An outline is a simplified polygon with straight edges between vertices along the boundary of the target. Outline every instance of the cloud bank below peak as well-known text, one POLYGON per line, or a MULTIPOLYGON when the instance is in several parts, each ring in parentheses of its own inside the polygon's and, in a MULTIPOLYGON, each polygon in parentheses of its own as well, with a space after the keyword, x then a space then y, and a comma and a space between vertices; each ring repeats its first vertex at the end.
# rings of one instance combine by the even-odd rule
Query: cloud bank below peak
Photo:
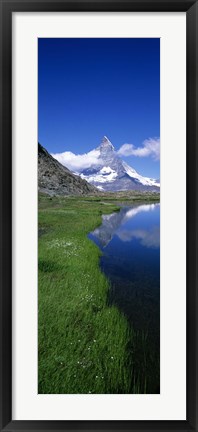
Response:
POLYGON ((84 154, 77 154, 77 155, 69 151, 67 151, 62 153, 52 154, 54 153, 50 154, 63 165, 67 167, 69 169, 74 172, 74 171, 78 172, 91 166, 99 166, 102 162, 99 156, 100 156, 99 151, 97 150, 93 150, 89 152, 84 154))

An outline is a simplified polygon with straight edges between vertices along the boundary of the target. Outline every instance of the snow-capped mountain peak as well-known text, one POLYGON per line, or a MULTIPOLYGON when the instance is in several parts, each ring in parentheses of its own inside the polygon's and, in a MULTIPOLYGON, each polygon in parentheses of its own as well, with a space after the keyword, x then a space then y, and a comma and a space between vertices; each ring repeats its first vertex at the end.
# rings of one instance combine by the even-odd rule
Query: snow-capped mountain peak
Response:
POLYGON ((108 138, 107 136, 104 136, 102 139, 101 143, 98 148, 102 153, 103 150, 107 150, 111 151, 115 150, 114 147, 111 142, 108 138))
POLYGON ((151 179, 138 174, 136 170, 130 166, 120 158, 115 149, 113 145, 106 135, 102 139, 101 143, 94 151, 98 151, 98 155, 99 165, 91 166, 87 169, 83 170, 79 173, 81 177, 97 187, 101 190, 108 191, 131 190, 145 190, 149 189, 155 191, 159 191, 160 184, 155 179, 151 179))
POLYGON ((73 153, 69 152, 53 155, 58 161, 70 169, 76 174, 101 190, 108 191, 137 190, 142 190, 159 191, 160 185, 159 180, 152 179, 141 175, 133 168, 123 161, 116 151, 113 145, 106 135, 104 136, 99 146, 98 147, 83 155, 76 155, 73 153), (66 160, 70 160, 70 165, 69 167, 66 160), (71 166, 71 165, 73 165, 73 170, 71 166))

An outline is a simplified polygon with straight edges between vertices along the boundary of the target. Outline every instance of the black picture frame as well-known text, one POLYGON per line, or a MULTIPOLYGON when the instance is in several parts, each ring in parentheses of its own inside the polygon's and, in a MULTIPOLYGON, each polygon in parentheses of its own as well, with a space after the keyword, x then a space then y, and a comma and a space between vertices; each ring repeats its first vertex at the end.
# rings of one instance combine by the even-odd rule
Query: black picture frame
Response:
POLYGON ((198 268, 197 264, 198 248, 198 216, 197 211, 198 201, 197 197, 198 185, 198 149, 197 145, 198 131, 198 75, 198 2, 194 0, 105 0, 76 1, 56 0, 0 0, 1 57, 0 102, 0 170, 1 174, 0 189, 0 234, 1 238, 0 259, 0 306, 1 310, 0 329, 1 339, 0 348, 0 427, 2 431, 57 431, 62 430, 69 431, 78 431, 82 430, 99 431, 127 430, 136 431, 198 431, 198 343, 197 339, 198 329, 197 321, 198 301, 197 289, 198 283, 198 268), (12 13, 17 11, 23 12, 87 11, 126 11, 186 12, 187 26, 187 133, 187 206, 186 212, 187 218, 187 351, 187 420, 183 421, 30 421, 12 421, 12 13))

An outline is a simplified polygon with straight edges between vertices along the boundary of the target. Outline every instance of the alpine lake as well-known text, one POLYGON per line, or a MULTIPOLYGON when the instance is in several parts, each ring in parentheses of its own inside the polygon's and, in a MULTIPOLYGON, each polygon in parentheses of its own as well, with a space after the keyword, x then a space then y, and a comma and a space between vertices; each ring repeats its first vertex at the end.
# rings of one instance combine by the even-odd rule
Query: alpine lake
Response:
POLYGON ((101 270, 109 280, 110 284, 110 289, 108 295, 108 304, 117 306, 122 313, 126 316, 128 321, 137 334, 142 334, 143 346, 142 362, 146 362, 145 367, 149 369, 148 374, 153 376, 151 388, 151 392, 159 393, 160 389, 159 381, 160 369, 159 365, 160 363, 160 203, 150 204, 122 205, 120 211, 107 215, 102 215, 102 224, 87 236, 100 248, 102 254, 100 260, 100 266, 101 270))

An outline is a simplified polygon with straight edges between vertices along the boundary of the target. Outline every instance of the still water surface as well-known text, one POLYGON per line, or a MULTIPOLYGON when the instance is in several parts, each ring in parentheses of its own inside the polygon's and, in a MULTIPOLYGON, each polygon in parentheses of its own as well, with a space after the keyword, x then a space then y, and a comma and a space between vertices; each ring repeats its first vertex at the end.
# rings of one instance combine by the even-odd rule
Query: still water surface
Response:
POLYGON ((152 348, 152 352, 159 358, 160 324, 160 204, 143 204, 136 206, 123 206, 120 211, 107 215, 103 215, 101 226, 89 234, 89 238, 95 242, 103 253, 100 260, 101 269, 109 279, 111 283, 111 287, 108 300, 110 304, 114 304, 124 313, 128 320, 135 330, 142 330, 148 333, 149 339, 149 343, 152 348))

